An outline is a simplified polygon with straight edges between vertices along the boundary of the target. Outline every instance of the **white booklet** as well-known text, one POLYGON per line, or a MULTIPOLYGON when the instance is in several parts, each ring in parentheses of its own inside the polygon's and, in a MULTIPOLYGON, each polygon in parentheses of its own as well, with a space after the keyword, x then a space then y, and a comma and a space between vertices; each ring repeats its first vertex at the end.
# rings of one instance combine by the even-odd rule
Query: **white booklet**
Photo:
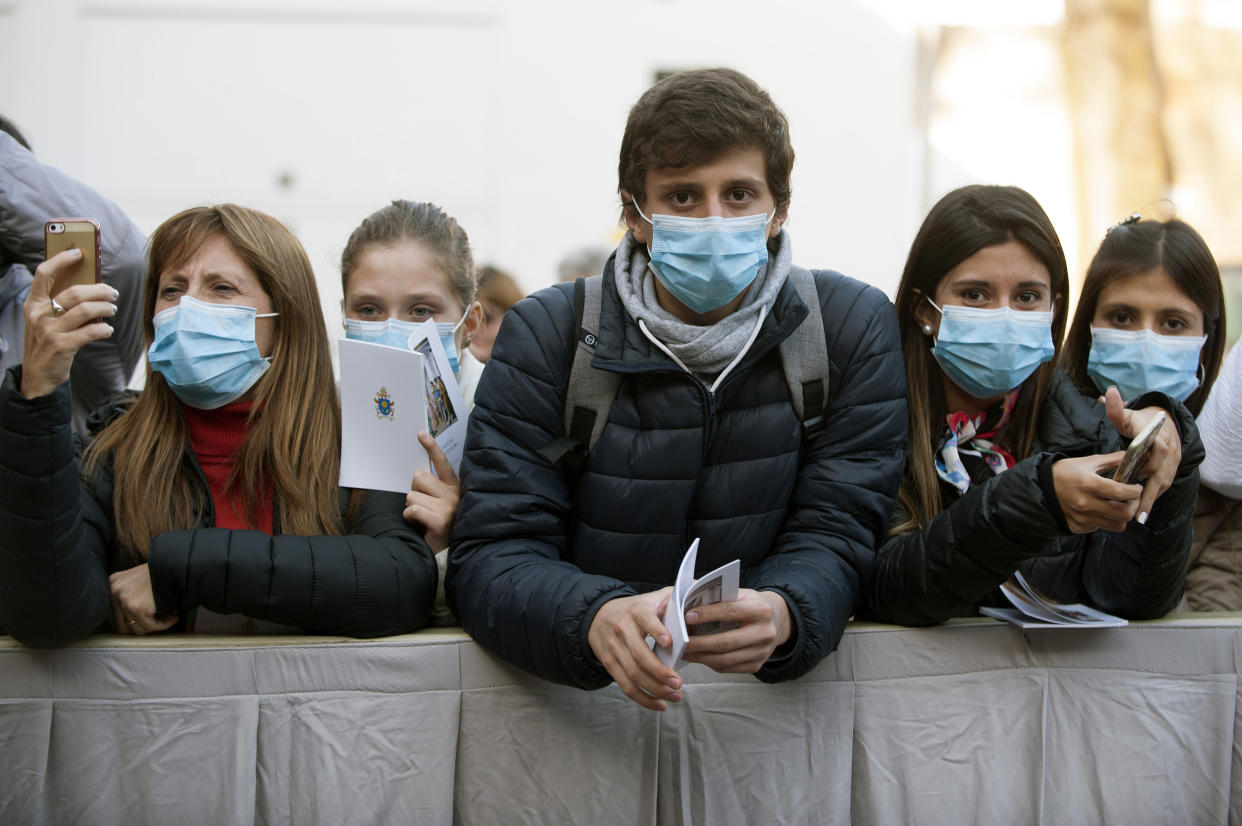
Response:
POLYGON ((1001 586, 1001 591, 1013 606, 1013 609, 981 607, 979 613, 1010 622, 1023 628, 1097 628, 1118 627, 1128 625, 1128 620, 1077 603, 1071 604, 1057 602, 1031 585, 1020 572, 1015 572, 1014 576, 1001 586))
POLYGON ((456 378, 453 374, 434 321, 428 321, 419 325, 408 339, 410 349, 424 355, 425 389, 427 404, 428 431, 444 452, 455 473, 459 472, 463 453, 467 422, 465 404, 456 378))
POLYGON ((430 470, 429 457, 417 439, 418 431, 429 429, 422 353, 359 340, 341 339, 339 343, 342 428, 340 486, 405 493, 410 490, 413 475, 419 469, 430 470))
POLYGON ((668 648, 656 646, 655 651, 661 662, 671 668, 676 667, 690 635, 710 634, 735 628, 737 623, 709 623, 697 625, 689 632, 685 620, 685 613, 699 606, 738 600, 740 561, 735 559, 695 581, 694 576, 699 541, 697 537, 687 551, 678 572, 664 617, 664 624, 671 636, 671 644, 668 648))

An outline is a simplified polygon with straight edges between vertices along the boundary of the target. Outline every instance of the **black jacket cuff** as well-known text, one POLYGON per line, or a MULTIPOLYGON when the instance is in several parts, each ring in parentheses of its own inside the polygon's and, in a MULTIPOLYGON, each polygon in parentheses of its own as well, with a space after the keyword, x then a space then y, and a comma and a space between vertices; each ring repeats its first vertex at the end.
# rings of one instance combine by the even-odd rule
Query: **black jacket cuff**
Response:
POLYGON ((1060 530, 1069 534, 1070 530, 1058 497, 1053 476, 1053 465, 1056 461, 1065 458, 1064 454, 1057 453, 1042 455, 1037 467, 1038 481, 1048 510, 1054 517, 1060 530))

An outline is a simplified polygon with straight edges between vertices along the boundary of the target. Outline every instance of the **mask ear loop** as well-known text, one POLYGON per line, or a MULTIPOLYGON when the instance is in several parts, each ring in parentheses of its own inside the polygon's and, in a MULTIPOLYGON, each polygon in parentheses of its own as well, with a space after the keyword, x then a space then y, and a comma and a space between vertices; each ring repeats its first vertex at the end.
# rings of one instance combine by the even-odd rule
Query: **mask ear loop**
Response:
MULTIPOLYGON (((473 308, 477 305, 481 306, 480 302, 476 300, 471 302, 466 308, 461 317, 453 327, 452 331, 455 336, 457 331, 461 327, 473 308)), ((471 343, 463 333, 463 338, 461 346, 465 350, 471 343)))
POLYGON ((462 325, 473 307, 477 302, 472 301, 466 308, 461 317, 452 328, 452 332, 455 333, 462 325))
POLYGON ((646 216, 638 205, 636 199, 631 198, 630 205, 634 208, 641 218, 654 227, 653 221, 647 216, 646 216))
MULTIPOLYGON (((264 318, 272 318, 277 317, 281 314, 278 312, 272 312, 262 314, 256 313, 254 317, 255 319, 264 318)), ((260 356, 270 364, 273 356, 269 356, 264 357, 260 356)), ((273 347, 275 343, 273 342, 273 347)))
MULTIPOLYGON (((930 324, 924 324, 922 328, 924 334, 931 338, 933 348, 938 344, 937 340, 933 332, 930 324)), ((931 296, 924 295, 924 299, 943 316, 943 309, 934 302, 930 297, 931 296)))
MULTIPOLYGON (((639 207, 635 198, 631 197, 630 206, 632 206, 642 219, 652 226, 652 236, 654 233, 654 224, 652 220, 642 212, 641 208, 639 207)), ((652 256, 652 246, 650 238, 648 242, 645 246, 648 252, 649 260, 652 256)))

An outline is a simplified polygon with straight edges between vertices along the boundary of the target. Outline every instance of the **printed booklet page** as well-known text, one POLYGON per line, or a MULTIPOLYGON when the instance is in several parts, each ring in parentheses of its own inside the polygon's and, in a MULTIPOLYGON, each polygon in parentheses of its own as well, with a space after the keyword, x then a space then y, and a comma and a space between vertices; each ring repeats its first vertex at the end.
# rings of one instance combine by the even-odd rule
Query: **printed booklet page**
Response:
POLYGON ((676 668, 690 635, 710 634, 735 628, 736 623, 712 623, 697 625, 692 632, 688 630, 685 620, 685 613, 699 606, 722 602, 736 601, 738 597, 740 570, 740 561, 736 559, 714 570, 696 581, 693 577, 700 540, 696 538, 687 551, 682 561, 664 617, 664 624, 672 636, 671 645, 667 648, 656 646, 655 651, 661 662, 672 668, 676 668))
POLYGON ((431 471, 428 455, 417 439, 418 431, 429 429, 424 376, 424 356, 417 352, 359 340, 339 339, 342 431, 340 486, 405 493, 410 490, 414 473, 420 469, 431 471))

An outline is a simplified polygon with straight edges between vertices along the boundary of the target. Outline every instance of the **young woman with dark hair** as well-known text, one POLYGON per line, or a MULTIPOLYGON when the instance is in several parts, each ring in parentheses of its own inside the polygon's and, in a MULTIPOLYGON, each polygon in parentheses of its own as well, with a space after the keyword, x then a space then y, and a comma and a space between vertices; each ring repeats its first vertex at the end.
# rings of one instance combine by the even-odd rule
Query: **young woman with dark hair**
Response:
MULTIPOLYGON (((1182 220, 1139 220, 1137 214, 1108 230, 1086 273, 1083 290, 1060 364, 1083 393, 1100 393, 1115 385, 1125 399, 1156 389, 1184 401, 1191 414, 1200 418, 1206 455, 1202 470, 1204 479, 1195 507, 1194 536, 1186 580, 1186 607, 1194 611, 1242 610, 1242 584, 1237 555, 1242 542, 1242 503, 1213 484, 1211 468, 1238 463, 1242 456, 1221 456, 1229 450, 1214 439, 1213 427, 1200 417, 1220 372, 1225 348, 1225 304, 1219 268, 1203 237, 1182 220)), ((1218 398, 1216 407, 1227 410, 1231 401, 1218 398)))
POLYGON ((1047 215, 1027 192, 1013 187, 969 186, 950 192, 930 211, 913 243, 895 300, 908 378, 910 449, 891 534, 878 551, 876 572, 861 616, 917 626, 976 613, 981 605, 1004 604, 997 587, 1019 570, 1040 590, 1063 602, 1082 602, 1130 618, 1158 617, 1172 608, 1180 597, 1201 448, 1193 421, 1181 403, 1157 392, 1132 400, 1128 409, 1114 390, 1103 403, 1079 392, 1054 364, 1068 307, 1068 278, 1062 248, 1047 215), (1125 485, 1108 478, 1128 440, 1161 408, 1171 414, 1143 470, 1143 485, 1125 485))
POLYGON ((39 645, 73 641, 110 623, 120 633, 146 634, 172 628, 196 607, 293 626, 310 632, 376 636, 413 631, 427 622, 435 586, 435 563, 425 541, 402 520, 400 495, 338 489, 340 411, 330 365, 329 345, 313 273, 301 245, 283 225, 263 213, 231 205, 187 209, 162 224, 151 237, 143 311, 149 363, 145 388, 127 409, 113 409, 79 464, 70 435, 67 380, 74 355, 88 341, 107 338, 116 295, 107 285, 70 287, 51 301, 48 290, 57 271, 72 260, 72 250, 40 265, 26 305, 27 335, 24 364, 8 371, 0 388, 0 623, 16 638, 39 645))
POLYGON ((1104 393, 1111 384, 1128 400, 1150 390, 1159 390, 1184 402, 1193 415, 1198 416, 1219 371, 1225 348, 1224 294, 1219 269, 1204 239, 1186 223, 1174 218, 1166 222, 1128 220, 1109 230, 1090 264, 1061 359, 1061 367, 1083 393, 1104 393))

